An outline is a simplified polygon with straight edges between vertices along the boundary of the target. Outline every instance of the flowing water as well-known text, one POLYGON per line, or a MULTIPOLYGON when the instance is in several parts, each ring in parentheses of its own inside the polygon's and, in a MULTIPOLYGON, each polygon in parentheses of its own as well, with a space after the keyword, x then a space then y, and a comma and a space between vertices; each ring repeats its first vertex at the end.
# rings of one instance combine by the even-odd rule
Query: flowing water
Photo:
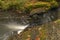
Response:
POLYGON ((12 12, 2 12, 2 11, 0 11, 0 40, 6 40, 7 37, 8 37, 8 35, 11 35, 12 34, 12 31, 15 33, 15 31, 19 34, 22 30, 25 29, 26 27, 29 27, 29 25, 40 25, 40 24, 43 24, 57 19, 57 18, 60 18, 60 8, 58 10, 55 11, 50 11, 42 14, 36 14, 32 16, 31 20, 33 19, 33 21, 29 22, 29 20, 26 20, 26 18, 23 18, 23 17, 21 18, 21 17, 19 17, 20 14, 12 13, 12 12), (19 32, 17 32, 18 30, 19 32), (5 14, 3 15, 3 14, 5 14), (38 20, 36 21, 36 20, 38 20), (30 24, 28 25, 28 24, 30 24), (58 16, 58 17, 57 17, 58 16), (34 18, 34 19, 33 18, 34 18), (35 20, 35 21, 34 20, 35 20))
POLYGON ((20 21, 25 21, 19 17, 18 18, 18 13, 16 17, 16 14, 12 12, 13 13, 9 12, 4 12, 0 11, 0 16, 1 14, 0 19, 0 40, 6 40, 8 36, 9 38, 9 35, 12 35, 16 33, 18 34, 25 29, 28 25, 29 24, 21 24, 24 23, 20 21), (13 32, 13 33, 12 34, 12 32, 13 32))

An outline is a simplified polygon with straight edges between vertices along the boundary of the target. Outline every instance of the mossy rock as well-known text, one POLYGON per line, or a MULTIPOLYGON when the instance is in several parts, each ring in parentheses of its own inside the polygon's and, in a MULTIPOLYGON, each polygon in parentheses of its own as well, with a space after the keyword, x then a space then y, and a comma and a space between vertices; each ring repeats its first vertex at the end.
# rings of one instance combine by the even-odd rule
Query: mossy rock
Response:
POLYGON ((40 2, 30 3, 25 6, 25 11, 26 13, 30 13, 32 10, 36 9, 37 11, 37 8, 41 8, 42 12, 44 8, 45 11, 50 9, 53 8, 58 7, 58 3, 56 1, 48 2, 44 2, 38 1, 40 2))
POLYGON ((4 1, 0 0, 0 8, 4 10, 6 10, 10 8, 11 7, 16 8, 16 10, 27 10, 27 11, 32 9, 44 7, 50 8, 53 7, 57 7, 58 5, 58 4, 55 0, 50 2, 46 2, 40 1, 38 3, 38 1, 34 3, 33 2, 31 3, 32 2, 26 3, 30 0, 24 0, 26 1, 22 0, 24 1, 20 0, 14 0, 16 1, 12 0, 14 1, 8 0, 9 1, 3 0, 4 1), (26 4, 27 4, 27 5, 26 6, 26 4), (51 6, 51 4, 52 4, 52 5, 51 6))

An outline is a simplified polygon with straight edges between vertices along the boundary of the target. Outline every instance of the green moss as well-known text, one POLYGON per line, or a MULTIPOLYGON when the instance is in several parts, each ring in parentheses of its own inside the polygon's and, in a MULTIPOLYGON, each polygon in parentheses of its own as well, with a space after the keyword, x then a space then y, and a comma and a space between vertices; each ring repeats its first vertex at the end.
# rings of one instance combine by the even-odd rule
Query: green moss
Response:
POLYGON ((28 0, 8 0, 8 1, 7 0, 4 0, 2 1, 2 0, 0 0, 0 8, 2 8, 3 10, 6 10, 9 9, 10 7, 14 7, 15 6, 15 8, 20 10, 21 9, 24 10, 24 8, 25 8, 25 11, 27 9, 27 12, 28 10, 31 10, 35 8, 40 8, 40 7, 47 7, 48 9, 52 7, 57 7, 58 6, 58 3, 55 0, 49 0, 50 1, 46 0, 47 2, 41 2, 41 1, 40 2, 37 2, 33 4, 33 3, 30 2, 29 4, 27 5, 27 7, 25 8, 26 5, 24 4, 29 1, 28 0), (15 5, 16 5, 16 6, 15 5))
POLYGON ((8 1, 7 0, 0 0, 0 8, 2 8, 3 10, 6 10, 9 9, 11 7, 15 6, 17 9, 21 8, 27 0, 8 0, 8 1), (16 5, 16 6, 15 5, 16 5))
POLYGON ((41 7, 50 8, 50 5, 48 3, 42 2, 44 3, 38 2, 34 3, 35 4, 32 3, 28 4, 25 10, 27 13, 32 10, 38 8, 43 8, 41 7))
POLYGON ((51 4, 52 6, 50 7, 58 7, 58 3, 56 1, 52 1, 51 4))
POLYGON ((51 1, 53 2, 37 2, 33 4, 33 3, 28 4, 25 10, 26 12, 27 10, 27 12, 37 8, 44 8, 42 7, 46 8, 48 8, 43 10, 48 10, 52 8, 58 7, 58 3, 55 1, 51 1))

